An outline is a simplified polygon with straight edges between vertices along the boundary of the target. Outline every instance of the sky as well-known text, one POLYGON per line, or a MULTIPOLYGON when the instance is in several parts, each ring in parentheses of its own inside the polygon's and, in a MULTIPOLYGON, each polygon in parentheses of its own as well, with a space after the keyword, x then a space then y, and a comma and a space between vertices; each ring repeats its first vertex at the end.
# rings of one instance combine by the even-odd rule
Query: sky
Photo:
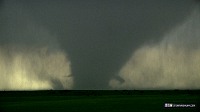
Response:
POLYGON ((199 1, 195 0, 101 0, 24 0, 0 0, 0 7, 0 90, 27 90, 50 89, 100 90, 115 89, 200 89, 200 62, 200 14, 199 1))

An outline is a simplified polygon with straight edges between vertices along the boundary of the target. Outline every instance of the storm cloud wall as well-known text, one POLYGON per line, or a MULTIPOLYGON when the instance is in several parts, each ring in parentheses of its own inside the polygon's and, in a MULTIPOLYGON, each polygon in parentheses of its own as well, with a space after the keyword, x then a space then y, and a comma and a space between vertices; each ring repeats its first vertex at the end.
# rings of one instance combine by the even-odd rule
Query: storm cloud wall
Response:
POLYGON ((183 22, 179 24, 164 35, 162 41, 156 44, 146 44, 141 47, 134 52, 132 56, 127 63, 123 66, 118 75, 124 80, 120 82, 119 80, 113 79, 110 81, 110 85, 114 88, 123 89, 199 89, 200 87, 200 46, 200 8, 198 4, 193 10, 189 16, 183 22))
MULTIPOLYGON (((164 39, 163 35, 185 20, 193 9, 193 8, 196 3, 195 1, 181 0, 154 0, 150 1, 144 0, 114 0, 116 1, 109 0, 105 1, 83 0, 70 1, 60 0, 25 0, 11 1, 7 0, 2 2, 1 9, 0 44, 5 46, 10 44, 15 45, 21 45, 26 48, 31 49, 32 47, 36 49, 42 49, 47 47, 49 49, 47 53, 54 54, 54 52, 59 52, 70 61, 65 61, 67 67, 71 68, 71 71, 67 72, 67 79, 73 77, 74 84, 72 89, 112 89, 109 85, 110 80, 114 78, 123 81, 124 79, 118 76, 119 71, 132 56, 133 53, 139 51, 137 50, 147 44, 158 44, 164 39)), ((49 81, 52 82, 56 82, 60 85, 59 81, 49 81)), ((22 55, 27 52, 27 50, 23 51, 22 55)), ((59 78, 63 75, 58 75, 59 78)), ((59 68, 56 69, 60 71, 59 68)))
POLYGON ((71 77, 71 72, 70 63, 71 63, 67 56, 66 51, 62 50, 57 40, 55 35, 51 34, 48 29, 37 23, 21 4, 16 1, 5 1, 3 5, 1 5, 1 9, 0 18, 1 21, 0 32, 0 90, 34 90, 65 89, 71 89, 73 85, 73 77, 71 77))

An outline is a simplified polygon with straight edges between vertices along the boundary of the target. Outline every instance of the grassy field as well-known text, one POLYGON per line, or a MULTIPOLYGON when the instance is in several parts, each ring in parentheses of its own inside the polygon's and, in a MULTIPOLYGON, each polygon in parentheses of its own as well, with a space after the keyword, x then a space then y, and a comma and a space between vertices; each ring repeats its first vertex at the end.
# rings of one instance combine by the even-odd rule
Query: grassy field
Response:
POLYGON ((180 91, 176 90, 172 91, 139 91, 137 90, 127 91, 128 90, 120 91, 72 91, 68 90, 64 91, 48 91, 0 91, 0 112, 7 112, 14 111, 19 112, 42 111, 40 112, 47 111, 51 111, 82 112, 129 112, 127 111, 134 112, 174 112, 199 112, 200 96, 200 90, 188 90, 180 91), (164 105, 165 103, 184 104, 195 104, 195 107, 191 108, 184 108, 186 107, 179 108, 175 107, 169 108, 165 108, 164 105))

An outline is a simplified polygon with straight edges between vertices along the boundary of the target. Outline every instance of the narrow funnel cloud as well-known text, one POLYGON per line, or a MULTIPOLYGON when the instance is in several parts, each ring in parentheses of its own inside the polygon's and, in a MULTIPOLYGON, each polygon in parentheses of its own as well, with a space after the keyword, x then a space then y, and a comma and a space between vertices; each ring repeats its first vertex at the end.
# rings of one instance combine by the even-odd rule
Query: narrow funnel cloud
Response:
POLYGON ((169 32, 164 35, 163 40, 156 44, 147 45, 143 45, 142 47, 135 51, 130 59, 122 68, 119 72, 119 76, 122 80, 114 79, 110 80, 109 84, 112 88, 117 89, 200 89, 200 10, 198 5, 184 22, 173 29, 169 32))
POLYGON ((52 34, 45 28, 41 25, 37 23, 30 17, 26 11, 21 5, 14 2, 6 2, 2 8, 0 17, 3 22, 2 26, 0 28, 0 34, 1 38, 0 47, 0 90, 35 90, 58 89, 71 89, 73 86, 73 78, 71 75, 71 70, 70 61, 65 51, 60 48, 59 44, 56 40, 56 36, 52 34))

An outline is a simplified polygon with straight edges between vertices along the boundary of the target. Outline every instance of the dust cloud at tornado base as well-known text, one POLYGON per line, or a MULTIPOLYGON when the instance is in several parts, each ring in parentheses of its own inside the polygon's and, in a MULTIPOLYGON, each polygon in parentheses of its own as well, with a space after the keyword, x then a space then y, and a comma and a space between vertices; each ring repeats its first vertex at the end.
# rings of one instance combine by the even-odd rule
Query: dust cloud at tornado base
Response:
POLYGON ((70 63, 68 59, 67 58, 65 53, 61 51, 55 51, 48 53, 49 51, 48 47, 40 48, 32 47, 34 48, 29 48, 13 45, 13 47, 11 46, 1 46, 0 51, 1 52, 0 57, 0 65, 1 69, 0 70, 1 76, 0 89, 3 90, 35 90, 64 89, 69 89, 72 87, 72 83, 73 83, 72 77, 68 76, 70 75, 70 63))
POLYGON ((123 79, 123 81, 118 81, 120 80, 114 79, 110 80, 109 84, 112 88, 117 89, 200 89, 200 9, 198 5, 191 13, 184 22, 178 25, 170 31, 163 36, 164 37, 162 41, 156 44, 150 44, 144 45, 140 48, 135 51, 132 56, 129 60, 122 68, 119 73, 119 77, 123 79))

